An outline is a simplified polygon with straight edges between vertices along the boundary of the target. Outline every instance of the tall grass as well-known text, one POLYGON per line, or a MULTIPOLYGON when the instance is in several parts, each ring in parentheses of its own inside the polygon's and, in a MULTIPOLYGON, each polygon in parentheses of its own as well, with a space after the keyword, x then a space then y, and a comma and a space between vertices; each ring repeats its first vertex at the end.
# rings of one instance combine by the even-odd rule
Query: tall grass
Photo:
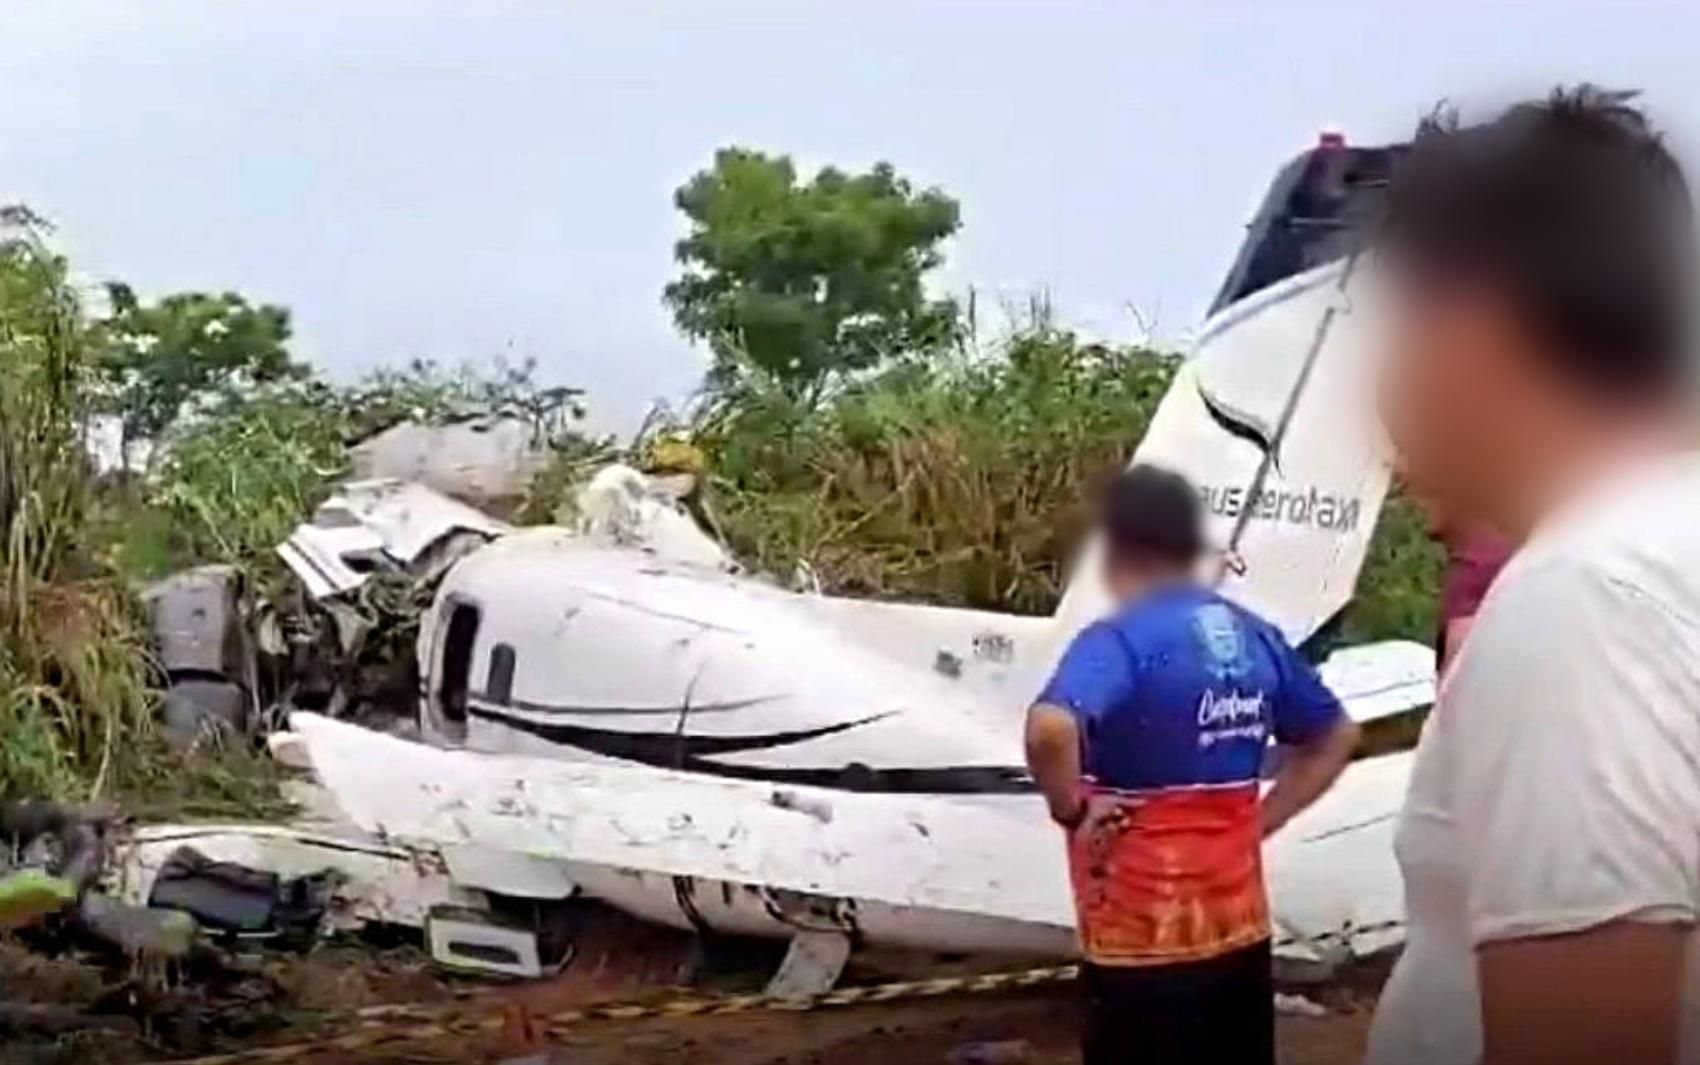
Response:
POLYGON ((65 279, 65 263, 44 248, 26 216, 9 215, 0 224, 0 354, 0 530, 4 531, 5 597, 0 603, 0 622, 12 631, 29 622, 29 611, 22 609, 33 586, 60 571, 71 548, 73 532, 84 515, 89 494, 81 433, 86 424, 83 388, 87 371, 78 304, 65 279))
POLYGON ((1081 344, 1074 335, 1041 323, 1015 332, 991 353, 900 364, 845 388, 820 407, 801 408, 781 390, 726 395, 699 418, 695 433, 712 461, 711 501, 735 550, 762 570, 787 575, 805 563, 830 591, 1029 613, 1047 612, 1057 601, 1093 486, 1124 466, 1173 374, 1175 358, 1154 350, 1081 344))
POLYGON ((135 769, 135 756, 149 741, 151 706, 148 648, 124 590, 101 575, 82 540, 92 496, 92 473, 86 453, 89 347, 82 314, 62 260, 45 247, 34 219, 14 209, 0 214, 0 534, 3 538, 0 591, 0 796, 92 797, 116 785, 135 769))

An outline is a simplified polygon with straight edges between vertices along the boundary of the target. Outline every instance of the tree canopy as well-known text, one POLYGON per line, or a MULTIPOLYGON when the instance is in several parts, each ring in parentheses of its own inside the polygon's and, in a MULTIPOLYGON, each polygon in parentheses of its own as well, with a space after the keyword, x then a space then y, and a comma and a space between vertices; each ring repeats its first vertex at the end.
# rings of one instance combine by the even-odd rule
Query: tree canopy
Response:
POLYGON ((286 345, 291 334, 288 311, 270 304, 252 305, 239 294, 178 293, 144 304, 126 284, 107 285, 111 313, 98 324, 104 340, 97 364, 103 407, 120 418, 124 443, 156 439, 193 401, 219 390, 304 375, 306 369, 291 360, 286 345))
POLYGON ((674 203, 690 222, 690 232, 674 248, 683 273, 665 288, 664 299, 678 327, 690 338, 707 343, 715 359, 710 384, 756 372, 799 395, 814 395, 833 375, 872 367, 894 354, 924 353, 949 344, 957 336, 959 317, 953 301, 928 297, 924 276, 943 262, 942 243, 960 228, 958 202, 936 189, 917 191, 886 162, 858 175, 827 167, 802 184, 790 159, 737 147, 719 150, 712 167, 695 175, 675 192, 674 203))

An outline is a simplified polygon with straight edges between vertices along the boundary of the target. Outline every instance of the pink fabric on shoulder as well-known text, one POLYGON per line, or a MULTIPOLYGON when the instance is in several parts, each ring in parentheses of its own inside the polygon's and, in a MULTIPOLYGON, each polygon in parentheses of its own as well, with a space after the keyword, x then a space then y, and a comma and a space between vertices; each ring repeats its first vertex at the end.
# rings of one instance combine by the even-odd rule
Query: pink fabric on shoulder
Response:
POLYGON ((1498 574, 1515 550, 1510 542, 1498 534, 1486 529, 1472 529, 1446 537, 1447 562, 1440 607, 1440 630, 1437 636, 1437 654, 1445 662, 1448 625, 1455 621, 1471 617, 1476 613, 1498 574))
POLYGON ((1492 531, 1472 531, 1449 538, 1447 544, 1448 561, 1442 600, 1442 617, 1446 622, 1476 614, 1494 579, 1512 554, 1512 548, 1507 540, 1492 531))

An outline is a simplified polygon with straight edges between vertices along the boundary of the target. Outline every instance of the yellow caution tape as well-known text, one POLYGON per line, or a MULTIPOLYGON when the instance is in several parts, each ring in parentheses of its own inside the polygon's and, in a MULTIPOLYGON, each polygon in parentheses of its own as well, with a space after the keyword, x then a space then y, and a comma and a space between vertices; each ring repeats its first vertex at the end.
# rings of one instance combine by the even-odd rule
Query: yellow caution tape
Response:
MULTIPOLYGON (((542 1040, 563 1038, 576 1026, 591 1021, 634 1021, 643 1019, 718 1016, 757 1011, 799 1011, 955 995, 1018 990, 1071 981, 1079 976, 1078 964, 838 988, 813 996, 787 997, 764 994, 689 996, 658 1002, 609 1003, 529 1015, 530 1029, 542 1040)), ((252 1065, 289 1060, 309 1054, 365 1051, 388 1044, 493 1034, 507 1023, 497 1006, 468 1007, 458 1004, 446 1007, 376 1006, 339 1016, 357 1027, 341 1035, 181 1060, 167 1065, 252 1065)), ((1339 939, 1401 927, 1402 922, 1392 921, 1345 930, 1315 939, 1339 939)), ((1289 945, 1297 940, 1284 937, 1275 946, 1289 945)))
MULTIPOLYGON (((817 995, 791 998, 762 994, 684 997, 656 1003, 609 1003, 531 1015, 531 1029, 542 1039, 560 1038, 587 1021, 716 1016, 758 1011, 799 1011, 949 995, 1014 990, 1070 981, 1078 977, 1078 965, 1062 966, 841 988, 817 995)), ((340 1035, 181 1060, 170 1065, 255 1065, 321 1053, 368 1051, 386 1044, 491 1034, 501 1029, 506 1020, 496 1009, 468 1010, 463 1006, 437 1012, 424 1007, 388 1006, 353 1013, 358 1027, 340 1035)))

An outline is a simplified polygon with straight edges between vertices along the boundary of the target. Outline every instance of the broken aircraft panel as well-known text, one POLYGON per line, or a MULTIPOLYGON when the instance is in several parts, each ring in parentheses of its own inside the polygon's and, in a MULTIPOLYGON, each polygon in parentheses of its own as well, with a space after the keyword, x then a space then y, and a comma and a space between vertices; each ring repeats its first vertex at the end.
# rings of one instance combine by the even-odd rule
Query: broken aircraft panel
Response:
POLYGON ((338 595, 357 589, 380 565, 413 566, 427 551, 458 531, 473 532, 490 539, 508 531, 510 526, 420 484, 390 480, 372 480, 347 483, 316 509, 311 521, 301 524, 276 550, 315 599, 338 595))

